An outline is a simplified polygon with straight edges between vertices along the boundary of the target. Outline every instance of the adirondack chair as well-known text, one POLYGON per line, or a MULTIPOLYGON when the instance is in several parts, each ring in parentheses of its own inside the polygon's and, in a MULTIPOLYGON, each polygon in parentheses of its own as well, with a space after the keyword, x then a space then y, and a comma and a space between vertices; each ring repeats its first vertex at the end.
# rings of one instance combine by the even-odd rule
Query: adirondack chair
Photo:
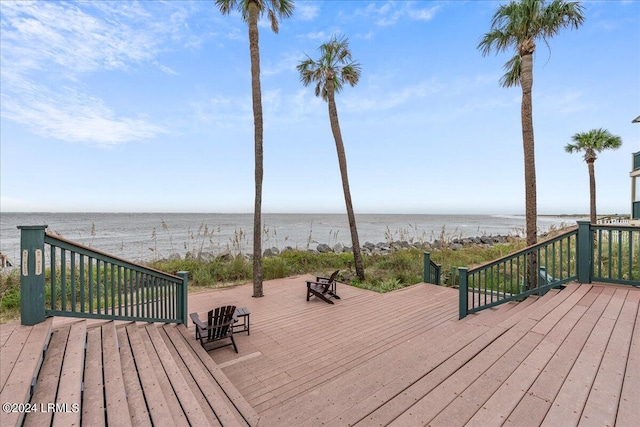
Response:
POLYGON ((329 278, 317 276, 315 281, 306 281, 307 289, 307 301, 309 301, 310 296, 314 295, 315 296, 330 304, 334 304, 334 302, 326 297, 327 295, 331 296, 337 299, 341 299, 336 293, 336 280, 339 270, 336 270, 329 278))
POLYGON ((195 325, 195 336, 200 342, 202 346, 207 351, 231 345, 233 345, 235 352, 239 353, 233 335, 233 329, 235 306, 222 306, 208 312, 208 317, 207 324, 201 321, 197 313, 191 313, 190 316, 195 325), (224 339, 230 339, 230 343, 222 345, 217 345, 217 342, 224 339))

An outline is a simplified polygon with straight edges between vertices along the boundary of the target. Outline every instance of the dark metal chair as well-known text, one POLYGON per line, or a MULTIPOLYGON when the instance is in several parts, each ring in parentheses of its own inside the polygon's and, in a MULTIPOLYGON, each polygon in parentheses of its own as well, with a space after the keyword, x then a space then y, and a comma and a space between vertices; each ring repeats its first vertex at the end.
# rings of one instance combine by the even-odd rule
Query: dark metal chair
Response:
POLYGON ((233 345, 235 352, 239 353, 233 336, 234 314, 236 306, 222 306, 208 312, 207 324, 201 321, 197 313, 191 313, 190 316, 195 325, 195 336, 200 342, 203 348, 208 351, 230 345, 233 345), (230 343, 222 345, 217 345, 217 342, 224 339, 230 339, 230 343))
POLYGON ((336 281, 339 271, 337 269, 329 278, 317 276, 315 281, 306 281, 307 287, 307 302, 312 295, 317 297, 330 304, 335 304, 332 300, 328 299, 327 295, 334 297, 336 299, 340 299, 336 292, 336 281))

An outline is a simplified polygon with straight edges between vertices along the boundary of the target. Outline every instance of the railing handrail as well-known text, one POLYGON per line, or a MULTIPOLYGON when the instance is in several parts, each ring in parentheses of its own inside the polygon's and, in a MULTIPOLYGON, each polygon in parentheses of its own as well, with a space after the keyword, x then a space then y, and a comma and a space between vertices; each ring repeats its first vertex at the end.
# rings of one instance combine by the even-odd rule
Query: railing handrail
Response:
POLYGON ((182 278, 159 270, 130 261, 78 243, 64 238, 56 234, 45 232, 45 243, 52 244, 63 249, 70 250, 83 255, 89 256, 121 266, 130 268, 161 277, 165 279, 177 282, 182 283, 182 278))
POLYGON ((554 237, 471 269, 459 267, 459 296, 460 317, 515 299, 519 300, 533 294, 543 295, 550 289, 575 280, 581 283, 590 283, 594 281, 628 285, 640 286, 640 228, 625 224, 591 224, 587 221, 578 221, 578 225, 554 237), (478 295, 470 301, 470 295, 478 295))
POLYGON ((485 269, 525 254, 553 243, 578 232, 578 226, 572 226, 562 233, 550 239, 534 244, 512 253, 504 256, 495 260, 490 261, 475 267, 468 269, 469 274, 485 269))
POLYGON ((188 273, 183 270, 174 275, 109 254, 64 238, 53 233, 46 232, 47 225, 35 226, 19 226, 21 233, 21 324, 34 325, 43 321, 48 316, 62 316, 150 322, 187 323, 188 273), (48 291, 50 297, 44 297, 48 291))

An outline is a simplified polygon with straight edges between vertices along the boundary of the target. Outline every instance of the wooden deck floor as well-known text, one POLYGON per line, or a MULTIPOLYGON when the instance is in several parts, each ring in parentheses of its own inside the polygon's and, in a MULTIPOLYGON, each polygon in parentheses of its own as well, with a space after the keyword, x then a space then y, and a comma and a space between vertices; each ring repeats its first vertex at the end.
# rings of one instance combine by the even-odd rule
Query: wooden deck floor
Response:
MULTIPOLYGON (((5 325, 0 326, 0 374, 2 403, 14 401, 33 380, 32 368, 42 364, 31 402, 78 402, 80 409, 77 413, 29 414, 24 419, 24 425, 65 424, 102 425, 235 425, 284 426, 349 425, 437 426, 640 425, 640 289, 624 286, 572 284, 562 291, 553 291, 541 298, 532 297, 518 304, 510 303, 457 321, 457 291, 423 283, 383 295, 338 284, 339 299, 333 306, 314 298, 307 303, 304 282, 310 275, 265 282, 263 298, 251 298, 251 284, 189 294, 189 311, 203 313, 218 305, 233 304, 251 310, 251 335, 237 333, 238 355, 231 346, 205 353, 193 338, 193 327, 53 319, 33 328, 5 325), (41 346, 48 345, 44 359, 41 346)), ((19 425, 23 419, 15 414, 0 413, 0 425, 19 425)))
POLYGON ((252 335, 237 335, 239 355, 229 347, 209 353, 260 416, 260 426, 303 425, 491 426, 640 425, 640 317, 639 310, 640 288, 605 285, 573 285, 540 298, 533 297, 519 304, 512 303, 457 321, 457 290, 421 284, 383 295, 339 285, 338 293, 342 298, 333 306, 318 300, 305 301, 304 276, 265 284, 265 298, 252 299, 250 285, 191 296, 191 310, 203 312, 215 305, 231 303, 251 309, 252 335))

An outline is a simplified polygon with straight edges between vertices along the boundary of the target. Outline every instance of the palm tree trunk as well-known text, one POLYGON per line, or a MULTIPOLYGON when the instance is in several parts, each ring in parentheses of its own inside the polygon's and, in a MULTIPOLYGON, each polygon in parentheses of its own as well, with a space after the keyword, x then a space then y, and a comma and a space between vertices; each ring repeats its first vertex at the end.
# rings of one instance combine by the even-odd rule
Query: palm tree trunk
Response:
MULTIPOLYGON (((537 205, 534 136, 532 113, 532 95, 533 75, 532 73, 533 61, 532 51, 521 56, 521 80, 522 96, 521 113, 524 159, 525 197, 526 237, 527 246, 534 245, 537 241, 537 205)), ((534 252, 530 254, 528 262, 530 269, 528 269, 526 281, 528 289, 533 289, 537 287, 537 277, 538 275, 537 260, 534 252)))
POLYGON ((255 165, 255 193, 253 239, 253 297, 263 297, 263 280, 261 235, 262 231, 261 214, 263 173, 263 122, 261 98, 260 71, 259 43, 258 22, 258 6, 255 1, 250 1, 248 5, 249 15, 249 33, 251 68, 252 92, 254 123, 255 165))
POLYGON ((532 54, 527 54, 522 56, 521 67, 521 79, 522 95, 521 114, 524 158, 525 192, 526 232, 527 245, 534 245, 537 241, 537 205, 534 136, 532 113, 532 90, 533 78, 532 71, 533 61, 532 54))
POLYGON ((595 225, 597 221, 596 206, 596 187, 594 166, 594 162, 592 160, 591 162, 587 162, 588 166, 589 175, 590 191, 590 222, 595 225))
POLYGON ((338 119, 337 108, 335 102, 333 82, 330 79, 327 85, 328 101, 329 115, 332 132, 335 140, 344 193, 345 201, 350 229, 356 274, 360 281, 364 281, 365 277, 364 270, 356 224, 355 215, 353 210, 348 179, 346 156, 338 119))

